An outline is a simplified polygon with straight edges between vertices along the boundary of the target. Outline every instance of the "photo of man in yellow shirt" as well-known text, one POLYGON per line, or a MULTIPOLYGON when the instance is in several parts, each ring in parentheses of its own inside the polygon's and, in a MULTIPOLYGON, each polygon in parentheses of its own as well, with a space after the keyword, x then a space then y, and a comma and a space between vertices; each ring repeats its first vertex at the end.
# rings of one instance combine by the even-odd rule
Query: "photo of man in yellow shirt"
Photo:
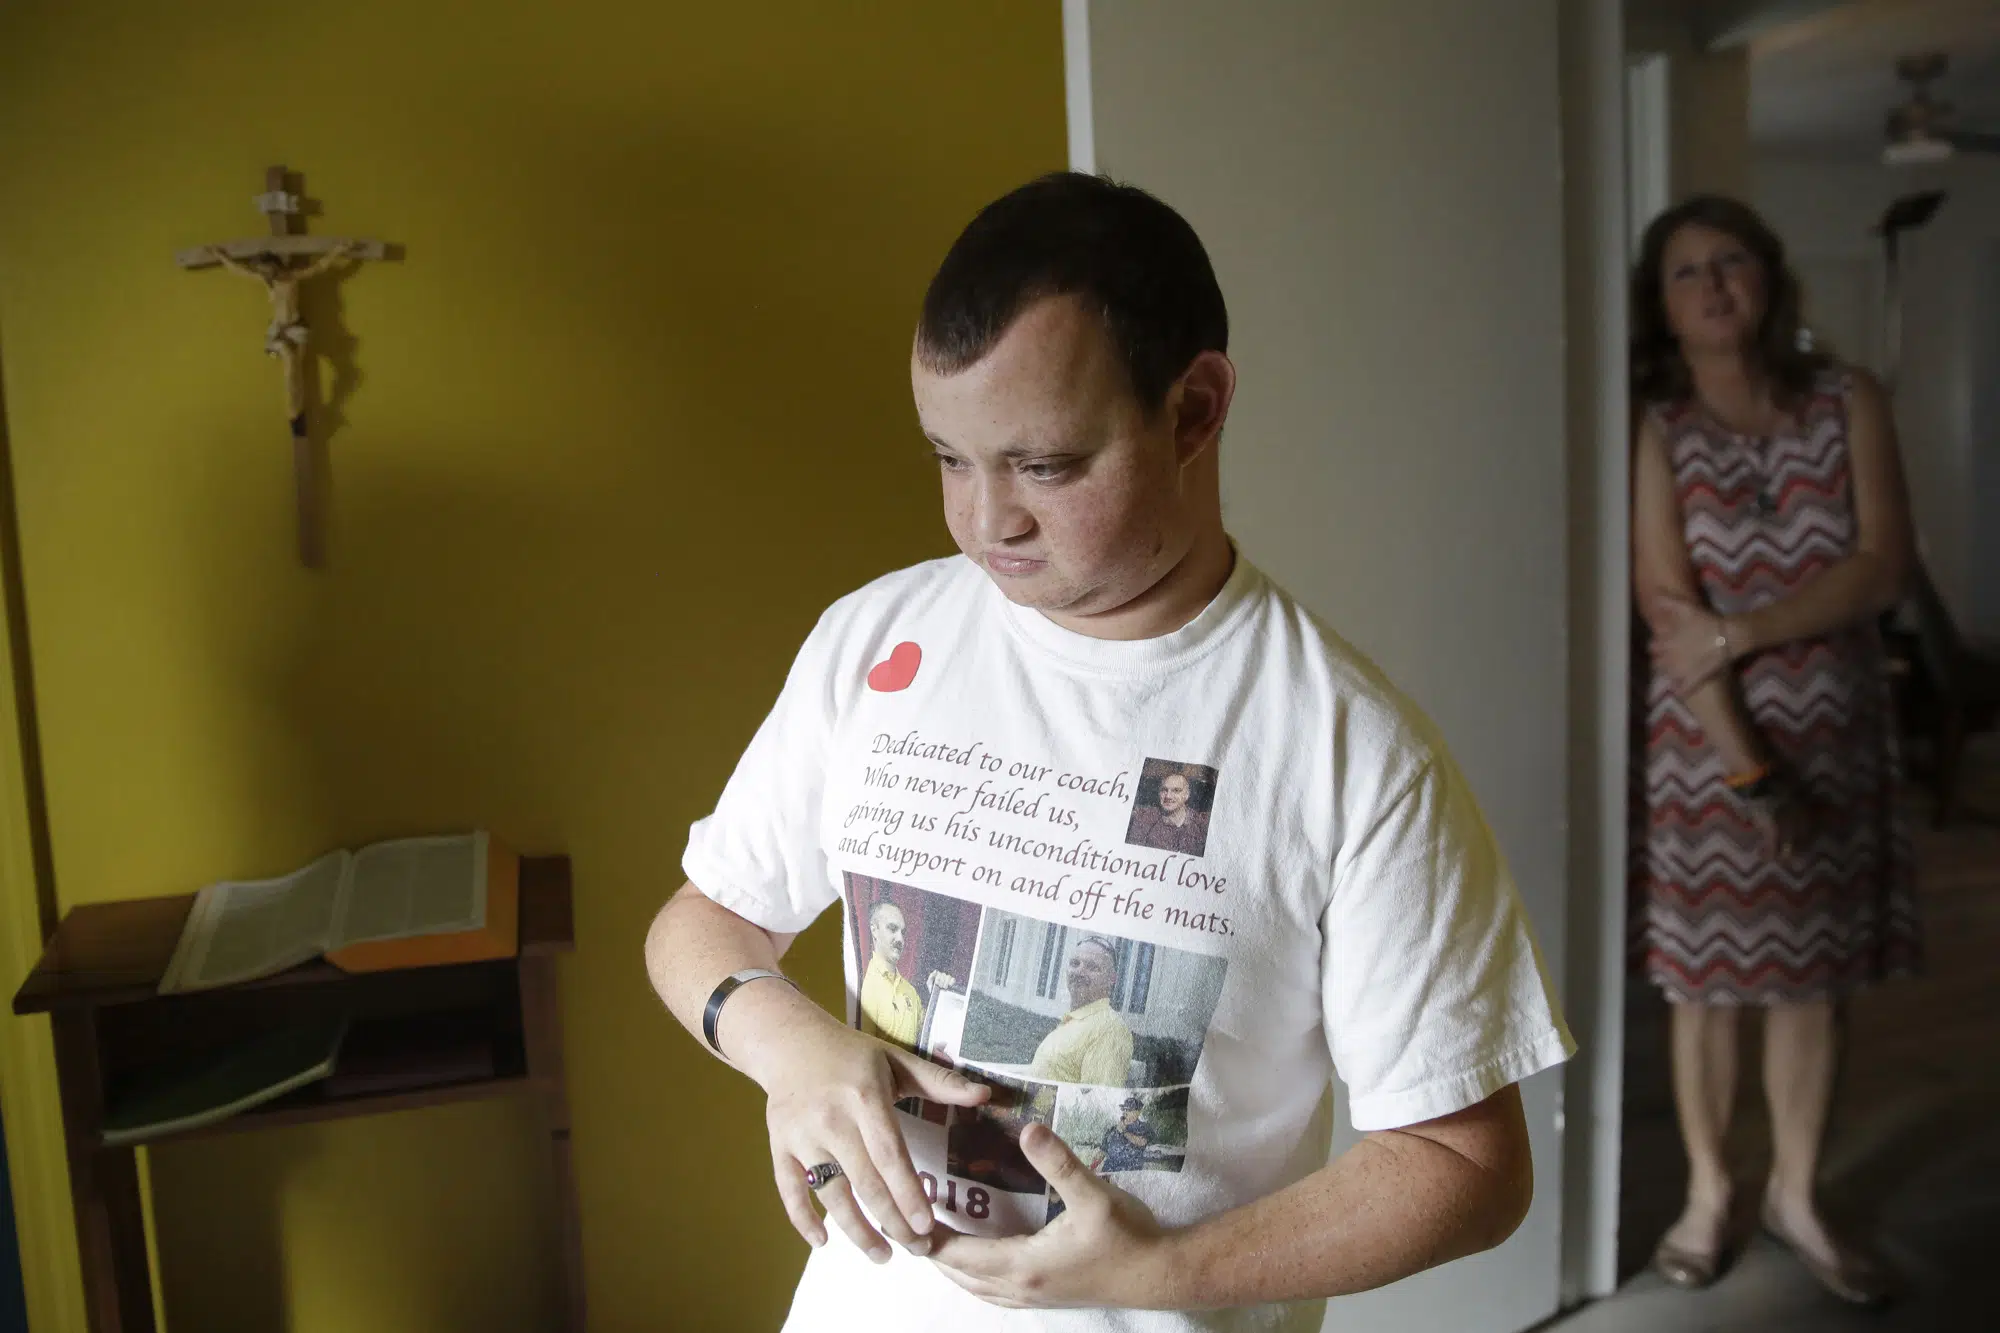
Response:
MULTIPOLYGON (((885 898, 876 902, 867 914, 872 955, 865 969, 859 995, 862 1031, 912 1050, 917 1049, 925 1012, 925 999, 899 969, 907 942, 906 914, 896 903, 885 898)), ((952 974, 934 969, 925 980, 931 992, 955 989, 959 983, 952 974)))
POLYGON ((1059 1082, 1112 1085, 1126 1084, 1133 1051, 1133 1033, 1109 1002, 1118 978, 1115 948, 1102 938, 1088 937, 1078 942, 1067 960, 1064 976, 1072 1008, 1039 1044, 1028 1072, 1034 1077, 1059 1082))

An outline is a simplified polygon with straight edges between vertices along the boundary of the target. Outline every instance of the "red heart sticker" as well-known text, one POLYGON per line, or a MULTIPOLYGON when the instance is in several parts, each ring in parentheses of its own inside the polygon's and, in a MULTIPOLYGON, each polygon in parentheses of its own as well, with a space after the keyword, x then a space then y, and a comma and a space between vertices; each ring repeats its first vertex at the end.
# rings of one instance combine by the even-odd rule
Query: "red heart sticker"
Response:
POLYGON ((867 677, 868 687, 879 692, 896 692, 907 688, 914 680, 922 660, 922 650, 918 644, 906 641, 897 645, 888 658, 873 667, 867 677))

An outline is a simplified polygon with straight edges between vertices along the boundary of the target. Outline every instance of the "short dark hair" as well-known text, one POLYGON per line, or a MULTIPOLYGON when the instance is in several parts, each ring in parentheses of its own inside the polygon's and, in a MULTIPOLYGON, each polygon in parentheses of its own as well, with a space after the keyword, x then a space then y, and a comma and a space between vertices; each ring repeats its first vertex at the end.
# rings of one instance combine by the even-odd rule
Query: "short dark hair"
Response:
POLYGON ((916 337, 916 357, 926 369, 949 376, 968 368, 985 357, 1027 306, 1045 297, 1075 295, 1100 312, 1142 408, 1149 414, 1161 407, 1172 385, 1202 351, 1227 351, 1228 323, 1224 299, 1200 240, 1182 215, 1144 190, 1094 175, 1061 171, 1040 177, 984 207, 954 242, 927 289, 916 337))
POLYGON ((1734 237, 1757 260, 1765 276, 1767 305, 1755 344, 1762 370, 1769 375, 1787 406, 1811 394, 1816 379, 1832 360, 1823 349, 1800 348, 1801 286, 1787 261, 1784 243, 1754 210, 1734 197, 1700 194, 1660 214, 1646 229, 1632 277, 1630 365, 1631 389, 1636 407, 1685 402, 1693 392, 1690 372, 1667 317, 1663 293, 1664 251, 1675 234, 1686 225, 1702 225, 1734 237))

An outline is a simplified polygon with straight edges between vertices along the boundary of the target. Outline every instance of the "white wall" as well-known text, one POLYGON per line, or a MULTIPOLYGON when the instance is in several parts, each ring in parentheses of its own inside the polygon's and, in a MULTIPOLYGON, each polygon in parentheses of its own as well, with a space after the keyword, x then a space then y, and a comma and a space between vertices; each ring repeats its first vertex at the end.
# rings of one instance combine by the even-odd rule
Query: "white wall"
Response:
MULTIPOLYGON (((1564 957, 1568 616, 1563 209, 1556 0, 1274 0, 1223 6, 1210 0, 1089 0, 1095 167, 1153 190, 1187 214, 1208 245, 1229 303, 1241 385, 1223 451, 1227 521, 1252 558, 1380 662, 1440 723, 1504 845, 1554 968, 1564 957)), ((1540 1184, 1533 1215, 1504 1249, 1379 1292, 1334 1303, 1328 1327, 1522 1329, 1555 1308, 1561 1163, 1556 1075, 1541 1075, 1525 1089, 1540 1184)))
MULTIPOLYGON (((1967 632, 2000 635, 2000 507, 2000 411, 1991 387, 2000 374, 2000 313, 1989 266, 2000 237, 2000 156, 1966 156, 1936 168, 1892 170, 1867 161, 1835 161, 1761 156, 1755 163, 1754 202, 1784 238, 1805 280, 1865 292, 1856 347, 1837 350, 1880 369, 1881 241, 1868 233, 1893 198, 1923 189, 1944 188, 1949 196, 1932 223, 1904 240, 1905 303, 1903 370, 1896 394, 1896 412, 1920 541, 1932 576, 1967 632)), ((1841 291, 1832 300, 1837 309, 1853 304, 1853 296, 1841 291)), ((1808 288, 1808 315, 1821 294, 1808 288)))

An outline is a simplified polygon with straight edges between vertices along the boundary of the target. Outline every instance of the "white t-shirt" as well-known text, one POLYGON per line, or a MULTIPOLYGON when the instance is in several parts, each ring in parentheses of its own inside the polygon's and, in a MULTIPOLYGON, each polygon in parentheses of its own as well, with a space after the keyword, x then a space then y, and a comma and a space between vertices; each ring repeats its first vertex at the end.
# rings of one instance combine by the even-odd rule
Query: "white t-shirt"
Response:
MULTIPOLYGON (((716 902, 774 932, 796 932, 841 901, 850 1021, 996 1083, 995 1108, 975 1113, 913 1103, 898 1118, 939 1217, 958 1229, 996 1235, 1037 1229, 1061 1209, 1017 1148, 1020 1127, 1037 1118, 1168 1225, 1188 1224, 1276 1191, 1324 1165, 1327 1145, 1316 1109, 1337 1071, 1357 1130, 1404 1126, 1462 1109, 1573 1052, 1508 871, 1465 783, 1430 724, 1367 662, 1241 558, 1220 595, 1189 626, 1152 640, 1107 641, 1076 634, 1007 601, 978 566, 956 557, 894 573, 839 601, 820 619, 712 815, 695 825, 683 863, 689 879, 716 902)), ((786 1329, 976 1333, 980 1330, 1317 1330, 1320 1302, 1198 1314, 1111 1311, 1009 1312, 985 1305, 906 1252, 876 1267, 834 1229, 803 1275, 786 1329)))

